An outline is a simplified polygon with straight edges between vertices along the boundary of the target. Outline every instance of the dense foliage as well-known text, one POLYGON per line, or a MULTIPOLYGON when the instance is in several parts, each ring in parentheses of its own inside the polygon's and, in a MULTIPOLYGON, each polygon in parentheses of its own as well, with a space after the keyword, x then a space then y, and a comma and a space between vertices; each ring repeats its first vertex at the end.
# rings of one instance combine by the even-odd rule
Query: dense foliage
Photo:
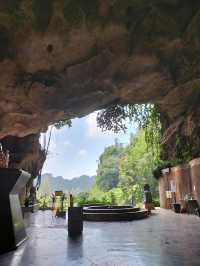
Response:
POLYGON ((156 164, 156 158, 152 152, 147 149, 147 145, 145 139, 145 132, 141 128, 136 135, 131 135, 129 144, 125 147, 124 147, 117 142, 113 145, 106 148, 100 157, 99 163, 97 171, 96 186, 89 191, 80 193, 77 197, 77 203, 80 207, 85 204, 130 204, 141 205, 143 201, 143 187, 145 183, 151 184, 150 185, 153 197, 158 206, 158 187, 156 179, 153 176, 152 172, 156 164))
MULTIPOLYGON (((116 140, 114 144, 106 148, 99 158, 97 173, 95 180, 95 187, 89 190, 79 193, 76 197, 76 205, 81 206, 87 204, 132 204, 141 205, 143 201, 143 187, 146 182, 150 185, 153 197, 155 201, 158 201, 158 187, 157 182, 152 173, 155 168, 160 162, 160 145, 161 127, 159 113, 154 105, 147 104, 137 105, 118 105, 113 105, 99 112, 97 118, 98 125, 104 130, 113 130, 115 133, 121 130, 126 131, 127 119, 136 123, 139 128, 136 134, 130 136, 130 143, 125 147, 116 140)), ((66 125, 71 126, 71 122, 68 120, 59 122, 55 127, 59 128, 66 125)))
MULTIPOLYGON (((115 139, 115 144, 105 148, 104 152, 100 155, 97 172, 97 176, 95 178, 95 184, 93 188, 79 193, 73 193, 75 200, 75 205, 82 206, 86 204, 127 204, 142 205, 143 199, 143 187, 146 182, 150 185, 154 201, 157 205, 159 204, 158 195, 158 184, 152 173, 156 163, 156 157, 151 151, 147 149, 147 145, 145 139, 145 133, 143 129, 140 129, 135 135, 131 135, 129 144, 125 147, 116 140, 115 139)), ((47 199, 46 196, 41 197, 41 206, 43 206, 47 199)), ((49 184, 45 183, 46 190, 48 190, 49 184)))
POLYGON ((99 112, 97 118, 97 122, 99 126, 103 130, 112 130, 115 132, 124 131, 127 129, 126 124, 127 124, 127 120, 136 122, 140 128, 144 129, 145 135, 145 140, 147 144, 147 148, 152 151, 158 162, 160 155, 160 148, 161 126, 159 113, 154 105, 148 104, 121 105, 117 104, 118 105, 113 105, 99 112))
POLYGON ((145 183, 149 184, 154 197, 158 196, 158 190, 157 183, 153 176, 152 172, 155 167, 157 159, 151 151, 147 149, 147 145, 145 139, 145 134, 143 130, 140 130, 136 135, 132 135, 130 139, 130 144, 126 148, 125 154, 126 154, 123 158, 121 162, 119 181, 119 186, 122 190, 127 201, 133 200, 136 202, 141 202, 143 197, 143 187, 145 183))
POLYGON ((100 157, 99 159, 99 163, 97 172, 96 183, 97 187, 103 191, 108 191, 113 188, 117 186, 119 181, 119 173, 120 167, 119 169, 119 164, 124 152, 124 149, 122 145, 116 142, 115 145, 110 146, 106 148, 105 149, 103 153, 100 157))
POLYGON ((60 129, 65 126, 71 127, 72 125, 72 121, 69 119, 65 119, 63 120, 62 120, 54 124, 54 125, 56 129, 60 129))

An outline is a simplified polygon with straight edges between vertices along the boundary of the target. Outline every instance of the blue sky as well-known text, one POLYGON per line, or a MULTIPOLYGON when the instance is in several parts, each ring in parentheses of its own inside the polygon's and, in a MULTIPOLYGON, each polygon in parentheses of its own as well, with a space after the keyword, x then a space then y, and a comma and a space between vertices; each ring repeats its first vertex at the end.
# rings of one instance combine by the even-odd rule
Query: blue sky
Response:
MULTIPOLYGON (((126 133, 121 133, 115 134, 109 131, 103 132, 97 127, 96 118, 96 112, 95 112, 83 118, 72 120, 72 128, 64 127, 59 130, 53 128, 51 140, 48 157, 44 165, 43 169, 43 173, 51 173, 55 176, 62 176, 69 179, 85 174, 90 175, 96 175, 97 163, 98 159, 105 147, 111 145, 115 142, 115 138, 118 138, 119 142, 126 144, 129 140, 130 133, 134 133, 136 130, 135 124, 127 123, 128 129, 126 133)), ((43 139, 41 135, 41 144, 43 139)))

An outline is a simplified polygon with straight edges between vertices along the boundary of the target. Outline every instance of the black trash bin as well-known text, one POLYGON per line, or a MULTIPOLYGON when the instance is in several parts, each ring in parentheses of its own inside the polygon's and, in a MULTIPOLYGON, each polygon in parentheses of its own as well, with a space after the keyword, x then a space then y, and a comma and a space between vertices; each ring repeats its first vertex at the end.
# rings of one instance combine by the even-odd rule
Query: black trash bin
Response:
POLYGON ((173 208, 175 213, 180 213, 181 211, 181 204, 177 203, 173 203, 173 208))
POLYGON ((76 237, 81 235, 83 230, 83 211, 82 207, 69 207, 68 210, 68 235, 71 237, 76 237))

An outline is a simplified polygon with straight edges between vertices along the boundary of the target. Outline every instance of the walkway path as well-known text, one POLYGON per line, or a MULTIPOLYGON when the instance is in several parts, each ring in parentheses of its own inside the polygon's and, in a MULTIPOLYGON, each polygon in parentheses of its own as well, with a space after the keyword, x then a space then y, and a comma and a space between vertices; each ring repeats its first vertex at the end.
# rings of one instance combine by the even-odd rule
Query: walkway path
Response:
POLYGON ((0 257, 0 266, 77 266, 81 265, 88 266, 200 266, 200 217, 176 214, 171 211, 161 210, 155 212, 153 216, 147 219, 133 222, 100 223, 84 222, 84 233, 81 239, 74 241, 68 239, 65 221, 61 218, 55 219, 49 211, 43 212, 40 211, 36 214, 31 215, 30 225, 27 230, 30 239, 16 251, 0 257))

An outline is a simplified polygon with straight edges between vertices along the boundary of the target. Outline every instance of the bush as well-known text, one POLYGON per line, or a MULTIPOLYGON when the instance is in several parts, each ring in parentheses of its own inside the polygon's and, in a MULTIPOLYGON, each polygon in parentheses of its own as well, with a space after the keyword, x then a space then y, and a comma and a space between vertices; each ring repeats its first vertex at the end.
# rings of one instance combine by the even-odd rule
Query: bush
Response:
POLYGON ((107 193, 104 193, 96 190, 92 191, 92 190, 89 192, 81 192, 76 196, 75 201, 77 206, 80 207, 84 206, 85 205, 89 205, 98 204, 107 205, 111 204, 111 201, 107 195, 107 193))
POLYGON ((83 199, 77 198, 76 202, 78 207, 82 207, 86 205, 97 205, 95 204, 102 205, 108 205, 111 203, 107 201, 106 198, 100 199, 95 198, 87 199, 83 199))
POLYGON ((153 198, 152 202, 155 208, 156 207, 160 207, 160 200, 158 196, 157 198, 153 198))
POLYGON ((49 208, 49 198, 45 196, 43 196, 38 199, 39 207, 39 208, 44 210, 49 208))

